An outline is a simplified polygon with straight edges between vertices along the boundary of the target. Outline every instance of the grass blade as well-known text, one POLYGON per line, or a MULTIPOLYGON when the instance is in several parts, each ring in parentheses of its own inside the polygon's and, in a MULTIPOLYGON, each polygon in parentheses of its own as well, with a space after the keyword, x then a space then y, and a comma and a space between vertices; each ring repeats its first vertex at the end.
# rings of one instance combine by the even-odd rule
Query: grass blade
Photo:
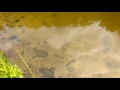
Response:
POLYGON ((33 78, 35 78, 35 77, 28 65, 21 55, 20 55, 18 51, 16 49, 16 51, 20 57, 27 67, 33 78))

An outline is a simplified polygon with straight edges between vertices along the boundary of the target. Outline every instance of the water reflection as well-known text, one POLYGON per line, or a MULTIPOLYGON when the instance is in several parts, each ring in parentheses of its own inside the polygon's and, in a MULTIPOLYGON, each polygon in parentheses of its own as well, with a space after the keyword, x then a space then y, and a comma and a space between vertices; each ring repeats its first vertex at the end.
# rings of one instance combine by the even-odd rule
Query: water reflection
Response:
POLYGON ((120 28, 120 24, 119 26, 120 20, 120 12, 9 12, 11 13, 7 12, 1 12, 0 15, 0 26, 1 30, 3 28, 2 25, 5 24, 6 24, 12 27, 17 26, 21 27, 24 26, 31 28, 36 28, 36 29, 40 27, 41 26, 45 26, 49 27, 53 26, 62 27, 70 25, 76 26, 79 25, 84 26, 88 25, 97 21, 100 21, 100 25, 107 28, 107 30, 113 31, 117 31, 117 29, 119 33, 120 28))
MULTIPOLYGON (((89 25, 83 26, 77 26, 55 27, 57 26, 48 27, 44 26, 37 29, 28 28, 24 26, 22 27, 10 27, 6 25, 4 25, 5 30, 0 32, 0 49, 4 50, 9 58, 11 58, 11 61, 15 63, 22 68, 25 72, 26 77, 30 77, 29 72, 28 72, 26 67, 20 59, 15 50, 16 49, 21 53, 28 64, 32 70, 35 74, 36 77, 41 77, 45 78, 52 77, 50 78, 67 77, 119 77, 120 73, 119 74, 120 69, 119 64, 120 66, 120 51, 119 47, 120 43, 120 39, 119 35, 115 32, 108 31, 106 28, 100 26, 100 22, 93 22, 95 23, 89 25), (113 74, 116 73, 118 74, 113 74)), ((56 14, 55 17, 57 17, 56 14)))

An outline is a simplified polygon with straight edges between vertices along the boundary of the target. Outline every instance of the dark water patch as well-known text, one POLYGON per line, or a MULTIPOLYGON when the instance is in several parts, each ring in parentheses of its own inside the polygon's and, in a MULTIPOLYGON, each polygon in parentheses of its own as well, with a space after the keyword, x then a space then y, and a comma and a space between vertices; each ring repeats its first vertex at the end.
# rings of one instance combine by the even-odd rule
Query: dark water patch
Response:
POLYGON ((14 35, 10 37, 7 39, 12 40, 18 42, 22 41, 20 40, 22 39, 19 39, 17 35, 14 35))
POLYGON ((56 57, 60 59, 64 59, 66 57, 55 54, 55 58, 56 57))
POLYGON ((35 59, 36 57, 37 56, 33 56, 32 59, 35 59))
POLYGON ((47 57, 48 56, 48 52, 47 51, 34 48, 35 49, 33 49, 37 57, 47 57))
POLYGON ((17 36, 15 35, 13 36, 12 36, 8 39, 12 40, 17 38, 17 36))
POLYGON ((12 23, 16 23, 20 21, 21 20, 17 19, 12 23))
POLYGON ((49 42, 43 40, 43 43, 46 44, 49 42))
POLYGON ((45 67, 39 69, 40 73, 42 73, 42 77, 45 78, 54 78, 55 67, 54 69, 54 67, 48 68, 43 68, 45 67))
POLYGON ((45 21, 42 22, 44 26, 45 25, 48 23, 45 21))
POLYGON ((19 18, 24 18, 26 16, 22 16, 19 18))
POLYGON ((27 45, 30 45, 31 43, 32 42, 27 42, 27 45))

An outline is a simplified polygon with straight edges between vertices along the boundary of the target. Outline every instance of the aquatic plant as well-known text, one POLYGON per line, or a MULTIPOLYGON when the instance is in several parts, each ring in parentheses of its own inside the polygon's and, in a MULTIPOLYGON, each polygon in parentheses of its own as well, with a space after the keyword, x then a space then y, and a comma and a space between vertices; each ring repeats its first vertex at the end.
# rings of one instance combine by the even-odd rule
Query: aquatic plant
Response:
POLYGON ((8 58, 5 56, 4 52, 0 50, 0 78, 23 78, 23 73, 18 67, 18 66, 10 63, 8 58))

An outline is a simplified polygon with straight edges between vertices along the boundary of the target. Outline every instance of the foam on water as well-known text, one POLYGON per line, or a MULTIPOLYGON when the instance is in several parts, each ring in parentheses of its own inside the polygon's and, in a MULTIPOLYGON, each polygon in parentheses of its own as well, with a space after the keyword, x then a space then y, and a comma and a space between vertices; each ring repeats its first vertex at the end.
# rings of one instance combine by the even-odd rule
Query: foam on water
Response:
MULTIPOLYGON (((5 38, 9 38, 13 36, 18 36, 21 41, 28 41, 32 43, 34 47, 35 46, 38 47, 45 46, 49 47, 51 50, 53 49, 57 51, 57 50, 65 52, 65 57, 70 57, 65 59, 61 62, 64 63, 57 66, 56 65, 56 70, 59 68, 63 69, 62 73, 61 70, 56 71, 57 74, 56 73, 57 76, 61 75, 64 77, 73 77, 71 76, 78 77, 93 77, 98 75, 99 76, 103 74, 109 73, 116 72, 120 72, 120 38, 118 34, 114 32, 111 32, 100 26, 99 27, 100 22, 96 22, 96 23, 83 27, 80 26, 74 27, 71 26, 58 28, 54 26, 49 28, 48 28, 44 26, 39 28, 40 29, 35 30, 24 27, 15 28, 11 28, 7 26, 4 27, 6 27, 4 33, 2 31, 1 34, 0 39, 5 38), (39 42, 40 44, 40 46, 36 44, 39 42), (46 44, 44 43, 45 41, 46 43, 46 44), (70 61, 73 60, 73 62, 70 61), (62 68, 63 66, 64 68, 64 69, 62 68), (71 69, 72 67, 73 69, 73 70, 71 69)), ((52 65, 55 64, 53 61, 52 65)), ((46 58, 49 59, 49 58, 50 57, 46 58)))

